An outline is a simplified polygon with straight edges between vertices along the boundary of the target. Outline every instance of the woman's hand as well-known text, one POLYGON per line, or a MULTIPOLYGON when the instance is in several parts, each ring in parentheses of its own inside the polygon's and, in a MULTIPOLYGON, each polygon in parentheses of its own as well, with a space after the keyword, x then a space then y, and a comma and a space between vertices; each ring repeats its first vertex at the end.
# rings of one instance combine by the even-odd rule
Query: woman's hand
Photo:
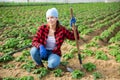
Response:
POLYGON ((71 28, 73 23, 74 25, 76 22, 76 21, 75 17, 72 17, 70 21, 70 26, 71 28))
POLYGON ((40 57, 42 58, 46 58, 47 57, 47 53, 46 48, 42 45, 39 46, 40 50, 40 57))

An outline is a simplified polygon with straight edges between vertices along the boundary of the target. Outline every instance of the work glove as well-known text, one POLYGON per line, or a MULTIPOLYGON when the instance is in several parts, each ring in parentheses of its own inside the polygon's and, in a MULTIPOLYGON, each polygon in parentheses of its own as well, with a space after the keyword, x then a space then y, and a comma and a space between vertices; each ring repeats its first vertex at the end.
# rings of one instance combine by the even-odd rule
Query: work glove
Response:
POLYGON ((70 21, 70 27, 72 27, 73 22, 75 25, 76 21, 75 17, 72 17, 70 21))
POLYGON ((46 57, 47 59, 47 53, 46 48, 42 45, 39 46, 40 50, 40 57, 45 59, 46 57))

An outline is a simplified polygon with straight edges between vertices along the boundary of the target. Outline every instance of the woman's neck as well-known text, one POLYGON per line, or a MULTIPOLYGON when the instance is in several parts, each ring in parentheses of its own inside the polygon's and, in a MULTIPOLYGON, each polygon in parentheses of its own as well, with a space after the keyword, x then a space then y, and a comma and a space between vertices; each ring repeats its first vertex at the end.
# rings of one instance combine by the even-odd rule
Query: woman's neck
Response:
POLYGON ((49 34, 47 35, 51 36, 54 36, 54 34, 56 30, 56 26, 50 26, 49 30, 49 34))
POLYGON ((55 32, 56 26, 57 25, 50 25, 50 30, 54 30, 55 32))

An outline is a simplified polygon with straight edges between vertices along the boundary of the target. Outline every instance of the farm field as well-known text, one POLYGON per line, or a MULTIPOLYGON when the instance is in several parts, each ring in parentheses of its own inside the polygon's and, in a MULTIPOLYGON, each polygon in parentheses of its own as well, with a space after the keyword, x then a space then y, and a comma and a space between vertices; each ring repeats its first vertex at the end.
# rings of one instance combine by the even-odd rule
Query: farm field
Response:
MULTIPOLYGON (((33 3, 27 4, 23 3, 19 4, 11 3, 7 4, 4 3, 0 3, 0 80, 54 80, 119 80, 120 78, 120 2, 116 2, 118 3, 90 3, 68 4, 63 4, 49 3, 51 4, 43 3, 33 3), (66 28, 71 29, 69 24, 70 16, 70 7, 74 8, 73 9, 74 15, 76 19, 77 20, 76 25, 78 28, 79 33, 80 37, 79 44, 80 51, 82 58, 84 70, 80 70, 80 66, 79 61, 77 55, 77 50, 75 41, 71 41, 67 40, 63 43, 61 50, 62 52, 61 63, 59 67, 55 70, 53 71, 49 71, 45 68, 35 69, 35 64, 32 59, 29 52, 30 51, 30 47, 16 53, 12 55, 9 55, 9 53, 24 47, 27 45, 31 45, 32 38, 36 32, 37 28, 46 22, 45 14, 47 10, 48 9, 53 7, 55 7, 58 9, 59 13, 59 17, 60 23, 66 27, 66 28), (74 69, 74 71, 70 73, 66 71, 66 69, 63 65, 68 66, 74 69)), ((47 67, 47 63, 48 62, 44 61, 45 66, 47 67)))

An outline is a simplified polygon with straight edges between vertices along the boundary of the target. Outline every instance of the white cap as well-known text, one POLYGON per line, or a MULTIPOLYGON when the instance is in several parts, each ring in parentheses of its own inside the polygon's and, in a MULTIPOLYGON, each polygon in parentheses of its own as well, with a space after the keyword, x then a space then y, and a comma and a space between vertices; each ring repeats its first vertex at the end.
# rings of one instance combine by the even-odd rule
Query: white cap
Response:
POLYGON ((54 17, 58 17, 58 12, 56 8, 50 8, 52 9, 48 9, 46 13, 46 17, 53 16, 54 17))

